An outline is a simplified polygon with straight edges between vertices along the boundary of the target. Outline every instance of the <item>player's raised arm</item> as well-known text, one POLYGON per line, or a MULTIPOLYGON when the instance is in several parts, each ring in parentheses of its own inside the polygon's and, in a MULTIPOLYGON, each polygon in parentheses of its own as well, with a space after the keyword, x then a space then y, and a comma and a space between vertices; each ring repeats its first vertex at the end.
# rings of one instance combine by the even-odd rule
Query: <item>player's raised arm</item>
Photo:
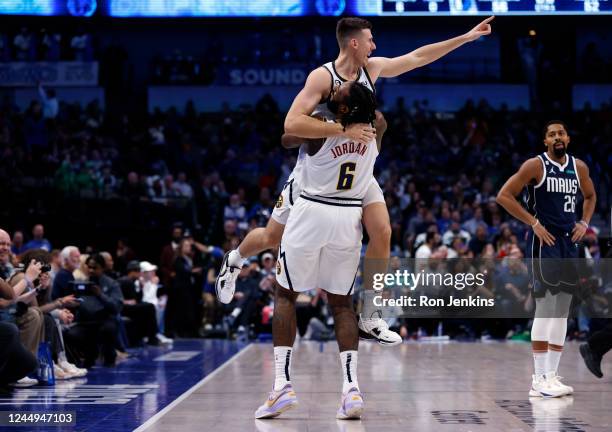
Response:
POLYGON ((577 223, 572 231, 572 241, 576 242, 580 241, 586 232, 594 211, 596 202, 596 195, 593 183, 589 175, 589 168, 584 162, 578 159, 575 159, 576 163, 577 175, 579 179, 581 192, 584 198, 582 216, 582 220, 577 223))
POLYGON ((496 202, 500 205, 514 217, 526 224, 530 225, 540 240, 550 246, 554 244, 555 239, 537 219, 532 215, 520 204, 516 198, 524 187, 533 182, 538 182, 543 175, 541 163, 537 158, 531 158, 524 163, 515 174, 508 179, 499 192, 496 198, 496 202))
POLYGON ((387 78, 397 76, 419 67, 426 65, 435 61, 468 42, 471 42, 491 33, 491 27, 490 22, 494 19, 493 15, 480 23, 468 32, 457 37, 440 42, 426 45, 402 56, 392 58, 380 57, 371 58, 368 63, 368 69, 374 82, 379 77, 387 78))
POLYGON ((375 135, 375 130, 368 125, 358 124, 351 125, 345 128, 339 123, 320 122, 310 116, 316 107, 331 91, 329 73, 322 68, 318 68, 311 72, 308 77, 304 87, 298 94, 294 100, 287 114, 284 125, 285 133, 291 135, 306 138, 323 138, 335 136, 345 136, 358 142, 365 143, 372 139, 375 135))

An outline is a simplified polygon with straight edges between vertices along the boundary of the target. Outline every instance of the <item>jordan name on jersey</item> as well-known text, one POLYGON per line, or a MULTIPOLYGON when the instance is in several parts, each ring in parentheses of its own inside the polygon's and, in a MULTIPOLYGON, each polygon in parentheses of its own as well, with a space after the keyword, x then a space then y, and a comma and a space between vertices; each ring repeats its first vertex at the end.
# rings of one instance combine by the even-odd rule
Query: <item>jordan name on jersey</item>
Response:
POLYGON ((350 141, 351 142, 339 144, 331 148, 330 151, 333 160, 343 155, 354 153, 361 155, 359 156, 364 156, 367 150, 367 145, 365 144, 357 143, 350 141))

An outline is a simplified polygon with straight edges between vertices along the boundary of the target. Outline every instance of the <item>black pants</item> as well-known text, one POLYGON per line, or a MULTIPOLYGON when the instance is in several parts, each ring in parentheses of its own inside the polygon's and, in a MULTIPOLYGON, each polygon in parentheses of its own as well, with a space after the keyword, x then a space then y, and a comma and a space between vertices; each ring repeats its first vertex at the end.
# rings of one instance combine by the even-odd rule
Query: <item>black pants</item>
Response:
POLYGON ((131 330, 133 329, 130 340, 137 343, 141 342, 143 337, 148 337, 149 342, 155 342, 158 331, 157 322, 156 310, 154 305, 150 303, 140 303, 133 305, 124 305, 122 311, 122 315, 129 318, 132 322, 131 330))
POLYGON ((64 341, 66 345, 66 349, 71 361, 81 363, 79 359, 82 355, 84 358, 83 365, 88 368, 94 365, 99 353, 98 347, 101 347, 105 365, 109 366, 114 365, 116 357, 115 345, 118 339, 118 329, 117 322, 115 317, 109 317, 102 320, 79 322, 64 333, 64 341))
POLYGON ((593 352, 600 356, 604 356, 606 353, 612 349, 612 320, 607 320, 606 325, 601 329, 595 332, 589 337, 588 342, 589 346, 593 352))
POLYGON ((64 351, 64 349, 61 338, 60 338, 58 326, 55 320, 49 313, 43 314, 45 331, 45 340, 50 346, 52 354, 54 360, 57 361, 57 357, 60 352, 64 351))
POLYGON ((38 362, 35 356, 27 350, 20 342, 18 329, 13 323, 0 322, 0 384, 7 384, 18 380, 35 371, 38 367, 38 362))

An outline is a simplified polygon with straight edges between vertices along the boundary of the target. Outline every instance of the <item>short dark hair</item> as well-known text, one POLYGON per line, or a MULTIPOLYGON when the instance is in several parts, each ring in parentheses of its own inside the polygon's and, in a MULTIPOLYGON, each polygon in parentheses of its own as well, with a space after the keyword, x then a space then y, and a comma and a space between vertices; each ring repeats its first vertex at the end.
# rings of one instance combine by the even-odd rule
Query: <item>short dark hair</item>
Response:
POLYGON ((100 253, 96 253, 89 256, 86 262, 88 265, 90 261, 92 261, 103 269, 105 269, 106 265, 106 262, 104 258, 100 253))
POLYGON ((346 98, 343 102, 348 108, 348 112, 342 116, 341 122, 344 126, 357 123, 373 123, 376 117, 375 111, 377 104, 374 93, 364 85, 358 82, 351 82, 349 92, 346 98))
POLYGON ((361 30, 366 29, 372 29, 372 24, 367 20, 362 18, 354 17, 346 17, 339 20, 336 27, 336 36, 338 43, 341 48, 345 45, 347 39, 353 36, 361 30))
POLYGON ((569 133, 568 127, 567 127, 566 123, 560 120, 549 120, 544 127, 542 132, 543 136, 545 139, 548 131, 548 128, 549 126, 554 124, 558 124, 562 125, 566 133, 569 133))

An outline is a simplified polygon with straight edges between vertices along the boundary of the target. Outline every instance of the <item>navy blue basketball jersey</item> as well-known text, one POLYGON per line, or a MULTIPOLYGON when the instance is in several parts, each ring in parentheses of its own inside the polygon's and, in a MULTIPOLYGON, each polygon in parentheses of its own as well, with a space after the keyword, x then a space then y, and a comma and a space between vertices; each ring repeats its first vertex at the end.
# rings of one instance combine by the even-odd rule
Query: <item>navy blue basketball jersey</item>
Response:
POLYGON ((550 159, 546 152, 537 157, 541 161, 543 168, 543 177, 537 185, 528 185, 528 195, 527 200, 528 210, 547 228, 554 228, 567 232, 572 230, 577 220, 577 203, 581 196, 580 183, 577 171, 575 158, 566 153, 566 162, 562 165, 550 159))

